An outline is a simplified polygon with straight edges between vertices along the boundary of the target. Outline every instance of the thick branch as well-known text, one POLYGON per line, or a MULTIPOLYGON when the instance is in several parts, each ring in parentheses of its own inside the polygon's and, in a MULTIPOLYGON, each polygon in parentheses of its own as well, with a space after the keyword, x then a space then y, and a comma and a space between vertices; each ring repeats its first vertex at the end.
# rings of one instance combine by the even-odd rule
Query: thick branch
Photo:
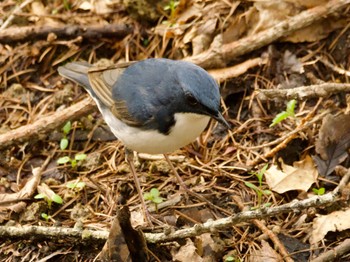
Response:
POLYGON ((221 36, 219 35, 215 38, 210 48, 206 51, 195 56, 189 57, 184 60, 187 60, 205 68, 221 67, 237 57, 258 49, 271 43, 298 30, 306 27, 339 11, 349 4, 350 4, 350 0, 333 0, 324 5, 320 5, 311 9, 302 12, 282 22, 281 22, 270 28, 260 32, 230 43, 225 44, 221 44, 221 36))

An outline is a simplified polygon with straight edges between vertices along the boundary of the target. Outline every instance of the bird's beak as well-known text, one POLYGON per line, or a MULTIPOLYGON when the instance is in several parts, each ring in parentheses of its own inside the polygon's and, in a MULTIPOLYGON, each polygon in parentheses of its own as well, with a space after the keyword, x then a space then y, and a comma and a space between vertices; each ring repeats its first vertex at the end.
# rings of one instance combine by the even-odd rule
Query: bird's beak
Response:
POLYGON ((213 116, 214 119, 218 121, 218 122, 222 124, 226 127, 228 128, 226 129, 230 129, 232 128, 231 124, 228 123, 225 119, 220 112, 219 112, 217 116, 213 116))

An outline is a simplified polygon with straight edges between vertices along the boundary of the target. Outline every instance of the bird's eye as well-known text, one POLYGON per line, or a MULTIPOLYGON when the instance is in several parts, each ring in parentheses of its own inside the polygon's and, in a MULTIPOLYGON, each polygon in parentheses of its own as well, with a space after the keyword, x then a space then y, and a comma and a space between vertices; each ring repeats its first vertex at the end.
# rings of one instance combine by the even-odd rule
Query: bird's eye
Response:
POLYGON ((187 102, 191 105, 195 105, 199 103, 198 102, 197 100, 192 94, 188 93, 186 94, 186 98, 187 102))

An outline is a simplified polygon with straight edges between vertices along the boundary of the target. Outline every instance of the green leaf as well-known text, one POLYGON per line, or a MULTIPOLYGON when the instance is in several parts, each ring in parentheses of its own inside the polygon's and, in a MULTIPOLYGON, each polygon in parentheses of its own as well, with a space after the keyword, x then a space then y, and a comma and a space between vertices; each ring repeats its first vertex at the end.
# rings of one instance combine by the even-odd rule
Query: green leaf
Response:
POLYGON ((46 198, 46 195, 45 195, 41 193, 39 194, 38 194, 35 196, 33 197, 36 199, 42 199, 46 198))
POLYGON ((286 111, 282 111, 281 113, 277 114, 275 118, 273 119, 271 124, 270 127, 272 127, 289 117, 294 117, 295 115, 295 107, 297 102, 294 98, 287 103, 287 106, 286 111))
POLYGON ((70 161, 71 161, 70 157, 69 156, 66 156, 62 157, 57 160, 57 164, 65 164, 69 162, 70 161))
POLYGON ((259 188, 255 185, 249 182, 245 182, 245 185, 250 188, 256 191, 259 191, 259 188))
POLYGON ((82 153, 78 154, 75 155, 75 160, 80 161, 85 160, 87 156, 86 154, 82 153))
POLYGON ((163 202, 163 198, 161 197, 154 197, 152 201, 153 203, 158 204, 162 203, 163 202))
POLYGON ((66 135, 68 135, 71 130, 71 121, 70 121, 66 122, 66 123, 62 129, 63 133, 66 135))
POLYGON ((324 195, 325 193, 325 188, 323 187, 318 189, 316 188, 312 188, 313 192, 318 195, 324 195))
POLYGON ((145 194, 144 192, 144 199, 147 200, 152 200, 153 198, 153 197, 150 192, 146 192, 145 194))
POLYGON ((270 127, 272 127, 276 125, 286 119, 289 115, 286 111, 284 111, 276 115, 274 119, 273 118, 271 125, 270 123, 270 127))
POLYGON ((230 262, 235 261, 235 258, 233 256, 229 256, 225 258, 225 262, 230 262))
POLYGON ((45 219, 47 221, 49 219, 49 215, 45 213, 41 213, 41 217, 45 219))
POLYGON ((60 142, 60 148, 61 150, 65 150, 68 146, 69 142, 67 138, 62 138, 60 142))
POLYGON ((262 194, 269 195, 272 193, 270 190, 263 190, 262 192, 264 193, 262 194))
POLYGON ((257 171, 256 175, 259 181, 260 186, 261 185, 263 177, 267 169, 268 165, 269 164, 265 164, 263 168, 258 172, 257 171))
POLYGON ((319 190, 318 194, 320 195, 324 195, 325 193, 325 188, 323 187, 321 188, 319 188, 319 190))
POLYGON ((287 104, 286 112, 290 115, 288 116, 290 116, 294 117, 295 115, 295 108, 297 101, 294 99, 290 100, 287 104))
POLYGON ((52 198, 52 201, 58 204, 62 204, 63 202, 62 198, 58 195, 56 194, 54 194, 52 198))
POLYGON ((72 168, 75 168, 77 164, 77 160, 75 159, 71 159, 71 164, 72 168))
POLYGON ((160 193, 158 189, 157 188, 153 188, 150 190, 150 194, 154 197, 159 197, 160 193))
POLYGON ((85 182, 69 182, 71 183, 67 183, 66 187, 72 189, 76 189, 76 188, 80 190, 85 187, 86 183, 85 185, 85 182))

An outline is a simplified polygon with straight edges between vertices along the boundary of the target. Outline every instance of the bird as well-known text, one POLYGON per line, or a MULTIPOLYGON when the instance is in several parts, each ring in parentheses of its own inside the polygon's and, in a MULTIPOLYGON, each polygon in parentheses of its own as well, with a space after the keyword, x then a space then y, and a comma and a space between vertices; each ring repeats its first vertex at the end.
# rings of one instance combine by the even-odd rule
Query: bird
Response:
POLYGON ((124 144, 126 159, 130 167, 139 196, 144 214, 148 217, 147 208, 143 197, 141 188, 133 161, 133 152, 153 154, 163 154, 180 185, 187 191, 188 189, 169 159, 168 154, 192 142, 203 132, 212 117, 228 129, 232 126, 226 121, 221 112, 221 98, 218 85, 208 72, 202 68, 190 62, 163 58, 150 58, 145 60, 120 63, 110 66, 95 66, 86 62, 71 62, 59 67, 58 71, 60 75, 82 86, 92 98, 96 104, 102 116, 114 135, 124 144))

